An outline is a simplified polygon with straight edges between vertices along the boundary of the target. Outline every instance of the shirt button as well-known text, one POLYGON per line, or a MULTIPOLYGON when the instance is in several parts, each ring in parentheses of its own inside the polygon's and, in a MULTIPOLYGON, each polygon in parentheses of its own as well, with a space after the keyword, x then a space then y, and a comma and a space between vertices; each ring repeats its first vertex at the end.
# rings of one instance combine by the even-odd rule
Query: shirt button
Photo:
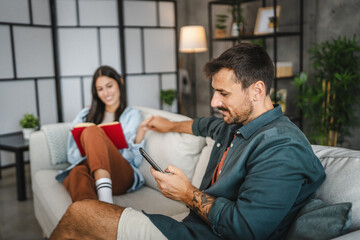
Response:
POLYGON ((219 143, 218 142, 216 146, 219 147, 222 145, 219 143))
POLYGON ((237 131, 236 134, 240 134, 240 131, 237 131))
POLYGON ((230 147, 233 147, 233 143, 231 143, 230 147))

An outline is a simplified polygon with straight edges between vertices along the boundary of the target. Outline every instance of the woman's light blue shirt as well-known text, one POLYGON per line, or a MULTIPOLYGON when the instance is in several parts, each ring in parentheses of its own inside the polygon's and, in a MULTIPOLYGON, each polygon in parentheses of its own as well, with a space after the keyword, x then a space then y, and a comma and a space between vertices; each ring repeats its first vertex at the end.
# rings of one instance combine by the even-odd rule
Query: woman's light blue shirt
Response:
MULTIPOLYGON (((119 121, 121 123, 123 130, 128 146, 128 148, 119 150, 123 157, 129 162, 133 169, 134 173, 134 182, 132 186, 127 192, 134 191, 140 188, 145 182, 144 178, 138 168, 140 167, 143 158, 139 152, 140 147, 144 148, 145 144, 144 140, 139 144, 134 144, 136 137, 137 133, 137 129, 139 125, 143 119, 141 114, 139 110, 129 107, 127 107, 120 116, 119 121)), ((71 133, 69 132, 68 142, 67 147, 67 159, 71 166, 64 170, 59 172, 59 174, 55 177, 58 181, 62 182, 73 168, 80 163, 86 159, 86 157, 81 156, 77 146, 75 142, 71 133)), ((76 117, 72 123, 72 127, 79 123, 85 122, 86 116, 88 115, 90 108, 84 108, 76 117)))

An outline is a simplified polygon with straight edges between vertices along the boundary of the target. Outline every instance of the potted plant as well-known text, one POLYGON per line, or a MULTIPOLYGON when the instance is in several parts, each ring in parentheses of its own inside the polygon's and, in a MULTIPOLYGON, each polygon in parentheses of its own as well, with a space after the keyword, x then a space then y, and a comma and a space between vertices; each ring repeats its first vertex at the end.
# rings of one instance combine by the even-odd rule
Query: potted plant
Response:
POLYGON ((224 14, 216 14, 215 34, 215 38, 225 38, 226 36, 226 23, 228 16, 224 14))
POLYGON ((176 91, 174 89, 171 89, 167 90, 161 90, 160 93, 160 98, 163 103, 167 106, 168 109, 166 110, 170 111, 170 107, 172 106, 174 99, 175 101, 176 95, 176 91))
POLYGON ((310 78, 306 73, 302 73, 295 78, 294 82, 296 86, 300 88, 299 100, 298 105, 303 112, 305 118, 310 120, 310 131, 309 140, 315 144, 334 146, 344 141, 344 137, 350 136, 350 127, 358 123, 355 108, 359 102, 359 80, 360 58, 359 60, 360 46, 355 36, 351 39, 343 38, 332 39, 321 43, 308 50, 311 55, 312 65, 314 72, 310 78))
POLYGON ((29 139, 30 135, 39 125, 39 119, 32 114, 30 113, 26 113, 28 114, 24 114, 23 118, 20 120, 20 124, 23 129, 22 128, 24 139, 29 139))

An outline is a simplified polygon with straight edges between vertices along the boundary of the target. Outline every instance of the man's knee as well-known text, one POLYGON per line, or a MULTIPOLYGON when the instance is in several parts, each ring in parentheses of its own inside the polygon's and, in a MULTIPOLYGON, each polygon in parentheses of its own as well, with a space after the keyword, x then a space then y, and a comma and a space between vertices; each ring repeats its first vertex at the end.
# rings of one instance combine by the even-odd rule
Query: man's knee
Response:
POLYGON ((64 218, 68 218, 71 221, 83 221, 84 217, 90 213, 88 212, 93 210, 95 205, 98 201, 96 200, 87 200, 89 199, 86 200, 76 201, 69 206, 65 214, 64 213, 64 218))

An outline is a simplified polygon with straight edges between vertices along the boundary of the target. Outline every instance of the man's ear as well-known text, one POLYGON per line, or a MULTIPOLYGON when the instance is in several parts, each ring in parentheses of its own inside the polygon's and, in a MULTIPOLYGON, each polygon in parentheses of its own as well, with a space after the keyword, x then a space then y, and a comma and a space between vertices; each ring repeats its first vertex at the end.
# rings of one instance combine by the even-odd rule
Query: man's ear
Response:
POLYGON ((255 101, 259 100, 266 95, 266 91, 264 82, 259 80, 259 81, 256 82, 252 85, 253 99, 255 101))

